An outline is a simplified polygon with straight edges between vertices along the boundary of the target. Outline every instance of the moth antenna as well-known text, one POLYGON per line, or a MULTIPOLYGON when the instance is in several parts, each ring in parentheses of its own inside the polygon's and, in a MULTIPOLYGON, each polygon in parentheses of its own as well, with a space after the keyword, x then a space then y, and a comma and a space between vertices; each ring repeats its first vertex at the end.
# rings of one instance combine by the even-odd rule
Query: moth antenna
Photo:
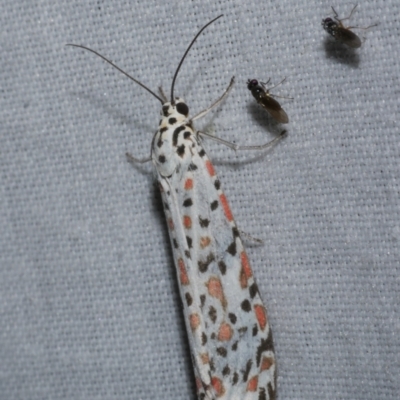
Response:
POLYGON ((179 64, 174 75, 171 87, 171 102, 173 105, 174 101, 174 87, 177 76, 180 69, 186 56, 193 45, 202 32, 210 25, 217 20, 223 16, 223 14, 208 22, 205 26, 204 25, 194 38, 188 47, 179 63, 179 64))
POLYGON ((82 45, 72 44, 66 44, 67 46, 78 47, 76 48, 81 48, 88 51, 93 53, 111 65, 130 79, 139 85, 146 90, 161 102, 161 104, 164 104, 163 100, 158 96, 151 90, 139 81, 134 78, 127 73, 108 59, 96 51, 82 45))

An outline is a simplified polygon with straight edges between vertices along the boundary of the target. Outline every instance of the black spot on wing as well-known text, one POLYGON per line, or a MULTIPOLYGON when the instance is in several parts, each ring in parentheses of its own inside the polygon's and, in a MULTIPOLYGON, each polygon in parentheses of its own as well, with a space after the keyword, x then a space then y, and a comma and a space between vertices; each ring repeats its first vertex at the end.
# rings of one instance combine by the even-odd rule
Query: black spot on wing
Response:
POLYGON ((187 131, 185 131, 184 134, 184 138, 186 139, 190 138, 191 134, 191 132, 187 131))
POLYGON ((207 342, 207 335, 203 332, 201 336, 202 340, 202 345, 204 346, 207 342))
POLYGON ((215 371, 215 365, 213 359, 210 359, 209 363, 210 369, 211 371, 215 371))
POLYGON ((267 386, 268 393, 269 397, 269 400, 275 400, 276 398, 276 393, 274 389, 273 390, 272 385, 270 381, 267 386))
POLYGON ((258 287, 256 283, 254 282, 249 288, 250 297, 253 299, 256 296, 258 292, 258 287))
POLYGON ((169 117, 168 123, 171 125, 175 124, 177 122, 176 118, 172 117, 170 119, 169 117))
POLYGON ((200 301, 201 307, 203 307, 205 303, 206 297, 205 295, 200 295, 200 301))
POLYGON ((257 349, 256 357, 257 367, 259 367, 262 353, 266 351, 273 351, 274 349, 273 343, 271 330, 269 330, 267 339, 261 339, 260 344, 257 349))
POLYGON ((227 365, 223 368, 222 373, 225 377, 226 376, 230 374, 230 369, 228 365, 227 365))
POLYGON ((188 169, 191 171, 194 171, 198 169, 198 167, 193 163, 190 164, 188 169))
POLYGON ((252 364, 252 360, 250 360, 252 359, 248 360, 246 364, 246 368, 243 372, 243 381, 246 382, 247 382, 248 378, 251 368, 252 364))
POLYGON ((256 336, 258 332, 258 326, 256 323, 253 327, 252 334, 254 336, 256 336))
POLYGON ((213 253, 210 253, 205 261, 198 261, 198 263, 199 271, 203 273, 207 271, 209 264, 215 260, 215 257, 213 253))
POLYGON ((249 301, 249 300, 245 299, 247 300, 245 300, 241 303, 241 307, 243 311, 248 312, 252 311, 251 310, 251 305, 249 301))
POLYGON ((239 378, 239 376, 237 372, 236 372, 233 374, 232 383, 234 385, 238 382, 239 378))
POLYGON ((219 190, 221 186, 221 184, 219 180, 217 178, 214 183, 214 185, 217 191, 218 190, 219 190))
POLYGON ((187 244, 189 248, 192 248, 192 245, 193 241, 191 237, 187 236, 186 237, 187 244))
POLYGON ((206 218, 204 218, 204 219, 199 216, 199 222, 201 227, 206 228, 207 228, 210 222, 211 221, 206 218))
POLYGON ((212 306, 210 306, 208 314, 212 322, 215 323, 217 318, 217 310, 212 306))
POLYGON ((183 207, 189 207, 193 205, 193 202, 191 198, 187 198, 189 199, 185 199, 183 203, 183 207))
POLYGON ((218 200, 216 200, 212 202, 210 206, 210 207, 212 211, 216 210, 218 207, 218 200))
POLYGON ((206 154, 204 149, 201 149, 199 153, 200 157, 204 157, 205 155, 206 154))
POLYGON ((240 328, 239 327, 238 331, 240 335, 240 336, 244 336, 242 335, 247 332, 248 328, 247 326, 244 326, 240 328))
POLYGON ((227 350, 223 347, 218 347, 216 350, 217 354, 218 354, 223 357, 226 357, 227 355, 227 350))
POLYGON ((163 164, 164 162, 165 164, 166 159, 167 158, 163 155, 161 155, 158 157, 158 161, 163 164))
POLYGON ((185 295, 186 302, 188 306, 191 306, 193 302, 193 299, 191 295, 189 294, 191 293, 186 292, 185 295))
POLYGON ((228 316, 229 319, 232 324, 235 324, 237 320, 237 318, 235 314, 233 313, 229 313, 228 316))
POLYGON ((222 275, 225 275, 227 268, 227 267, 224 261, 223 262, 222 260, 218 262, 218 266, 220 271, 222 275))
POLYGON ((228 247, 226 251, 232 255, 232 256, 236 255, 237 250, 236 243, 235 241, 231 243, 228 247))
POLYGON ((265 389, 266 388, 260 388, 259 393, 258 400, 267 400, 265 389))

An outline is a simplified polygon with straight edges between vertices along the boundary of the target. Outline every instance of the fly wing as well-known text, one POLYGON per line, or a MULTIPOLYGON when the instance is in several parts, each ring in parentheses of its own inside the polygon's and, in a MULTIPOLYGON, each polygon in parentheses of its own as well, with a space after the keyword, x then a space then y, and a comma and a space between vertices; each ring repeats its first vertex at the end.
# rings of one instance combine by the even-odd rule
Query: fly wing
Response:
POLYGON ((267 110, 267 111, 277 122, 282 123, 288 123, 289 121, 288 117, 286 113, 281 106, 278 101, 277 101, 270 95, 266 95, 259 98, 258 101, 260 105, 267 110))
POLYGON ((336 39, 341 42, 352 48, 358 48, 360 47, 362 43, 360 39, 355 33, 348 29, 344 28, 338 28, 337 34, 336 35, 336 39))
POLYGON ((213 166, 196 138, 192 138, 191 160, 168 178, 158 175, 172 244, 194 367, 199 399, 216 400, 243 400, 274 399, 276 387, 275 378, 276 368, 271 331, 267 318, 266 311, 258 291, 249 262, 226 198, 213 166))

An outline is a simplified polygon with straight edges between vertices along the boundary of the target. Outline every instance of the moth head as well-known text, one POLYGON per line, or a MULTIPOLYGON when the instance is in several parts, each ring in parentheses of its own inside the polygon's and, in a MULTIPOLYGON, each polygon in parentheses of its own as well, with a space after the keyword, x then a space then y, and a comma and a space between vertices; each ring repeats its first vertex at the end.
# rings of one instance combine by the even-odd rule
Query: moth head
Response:
POLYGON ((183 99, 178 97, 176 97, 174 103, 172 103, 168 102, 163 105, 161 114, 165 117, 174 117, 178 120, 184 120, 188 118, 189 113, 189 109, 187 105, 183 99))

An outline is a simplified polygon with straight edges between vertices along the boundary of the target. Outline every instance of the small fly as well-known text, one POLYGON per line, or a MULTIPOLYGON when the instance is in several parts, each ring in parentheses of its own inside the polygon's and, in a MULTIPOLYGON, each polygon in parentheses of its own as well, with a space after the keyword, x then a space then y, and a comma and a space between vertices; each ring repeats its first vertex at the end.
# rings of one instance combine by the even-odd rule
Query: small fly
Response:
MULTIPOLYGON (((256 100, 276 121, 280 123, 288 123, 289 119, 286 113, 281 106, 278 101, 273 98, 274 95, 270 94, 269 90, 274 88, 283 83, 286 78, 284 78, 281 82, 271 88, 267 89, 265 86, 270 82, 270 78, 266 83, 260 82, 255 79, 248 80, 247 85, 253 96, 256 100)), ((282 97, 281 95, 276 97, 282 97)))
POLYGON ((329 17, 322 20, 322 25, 325 31, 335 38, 335 40, 344 44, 352 48, 359 48, 362 43, 361 39, 353 32, 349 29, 363 29, 365 30, 378 25, 377 23, 366 27, 361 27, 353 26, 345 27, 342 22, 343 21, 351 18, 353 13, 358 5, 356 4, 351 11, 350 15, 348 17, 341 19, 338 18, 338 14, 332 6, 331 7, 334 13, 334 19, 329 17))

